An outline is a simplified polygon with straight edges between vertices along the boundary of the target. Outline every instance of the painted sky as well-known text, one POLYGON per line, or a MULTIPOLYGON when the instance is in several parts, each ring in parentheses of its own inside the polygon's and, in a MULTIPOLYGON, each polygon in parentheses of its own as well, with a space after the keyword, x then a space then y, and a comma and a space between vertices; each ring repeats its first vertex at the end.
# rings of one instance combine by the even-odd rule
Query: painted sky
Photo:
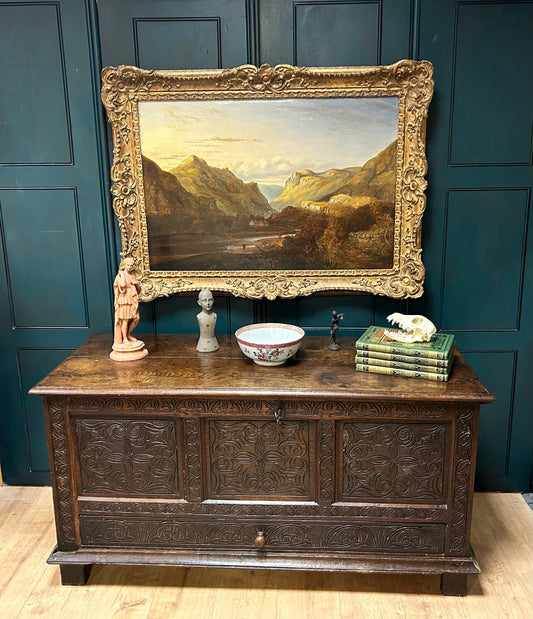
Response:
POLYGON ((393 97, 346 99, 307 99, 220 101, 147 101, 139 103, 141 146, 143 154, 153 160, 163 169, 169 171, 189 156, 196 155, 212 166, 229 169, 243 181, 253 181, 263 184, 284 184, 290 174, 305 169, 321 172, 329 169, 362 165, 396 139, 398 130, 398 99, 393 97))

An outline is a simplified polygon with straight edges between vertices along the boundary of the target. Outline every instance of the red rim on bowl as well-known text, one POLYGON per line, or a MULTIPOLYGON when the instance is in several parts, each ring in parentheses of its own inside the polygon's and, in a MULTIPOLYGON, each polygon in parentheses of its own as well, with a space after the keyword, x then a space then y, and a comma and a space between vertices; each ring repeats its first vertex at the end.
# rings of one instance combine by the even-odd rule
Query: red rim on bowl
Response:
POLYGON ((301 341, 305 334, 305 331, 301 328, 297 326, 280 323, 256 323, 258 324, 248 325, 240 328, 235 332, 235 336, 238 342, 244 345, 254 347, 259 347, 267 349, 271 349, 282 348, 292 346, 301 341), (299 336, 294 340, 278 344, 261 344, 254 342, 247 341, 245 338, 245 333, 252 330, 256 330, 262 328, 266 329, 271 328, 278 328, 293 331, 299 336))

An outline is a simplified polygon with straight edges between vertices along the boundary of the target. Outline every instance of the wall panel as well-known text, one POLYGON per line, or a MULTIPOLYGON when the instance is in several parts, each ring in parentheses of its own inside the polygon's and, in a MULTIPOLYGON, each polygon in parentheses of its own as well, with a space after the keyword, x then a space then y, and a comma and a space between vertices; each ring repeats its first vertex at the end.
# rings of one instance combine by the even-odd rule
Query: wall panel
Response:
POLYGON ((356 330, 361 331, 374 322, 374 304, 372 298, 367 295, 336 297, 334 305, 332 303, 332 298, 329 296, 318 296, 300 299, 300 312, 301 314, 300 323, 303 328, 314 329, 327 327, 326 331, 329 332, 329 325, 331 318, 331 313, 333 309, 339 313, 344 314, 344 319, 340 322, 341 334, 346 332, 346 327, 356 330))
POLYGON ((332 66, 388 64, 411 56, 416 43, 412 37, 412 3, 408 0, 258 0, 258 63, 268 63, 272 65, 283 63, 304 66, 332 66))
POLYGON ((381 1, 361 3, 355 0, 351 2, 336 3, 330 2, 295 2, 294 7, 294 64, 301 66, 345 66, 353 64, 356 58, 358 65, 373 65, 380 64, 381 50, 381 31, 382 5, 381 1), (358 36, 353 36, 355 28, 358 36))
POLYGON ((450 150, 450 164, 455 165, 526 165, 532 162, 533 104, 533 56, 531 52, 533 37, 533 2, 461 3, 457 4, 456 23, 456 32, 450 150))
POLYGON ((7 263, 8 288, 12 317, 12 328, 79 327, 88 327, 88 312, 81 243, 78 202, 75 189, 46 189, 0 190, 0 207, 2 242, 7 263), (21 252, 20 248, 32 248, 31 252, 21 252), (30 292, 32 301, 28 302, 30 292))
POLYGON ((530 196, 529 189, 515 188, 508 189, 449 190, 447 208, 442 311, 441 327, 450 331, 464 330, 509 330, 518 329, 521 309, 523 274, 526 246, 526 236, 530 196))
POLYGON ((148 2, 144 0, 109 0, 97 4, 99 23, 102 62, 103 66, 124 64, 137 65, 143 68, 162 69, 224 68, 244 64, 249 61, 248 33, 246 16, 248 3, 244 0, 152 0, 148 2))
POLYGON ((44 376, 65 359, 74 350, 70 349, 40 349, 20 348, 16 350, 18 375, 22 393, 25 431, 27 441, 26 445, 30 470, 34 472, 48 473, 49 469, 48 456, 46 442, 42 440, 45 435, 44 420, 42 409, 42 402, 40 398, 28 395, 28 390, 44 376))
POLYGON ((27 4, 15 3, 0 6, 0 82, 2 86, 2 95, 0 99, 0 162, 7 165, 56 164, 71 165, 73 156, 62 38, 60 28, 60 8, 57 2, 27 4))
POLYGON ((221 36, 221 23, 219 18, 204 18, 151 19, 142 18, 133 20, 135 53, 135 64, 141 68, 150 69, 184 69, 194 66, 216 69, 222 67, 221 36))
POLYGON ((493 476, 505 476, 509 474, 509 458, 510 454, 515 395, 517 351, 485 350, 484 351, 464 352, 465 359, 475 367, 482 380, 489 384, 496 398, 495 402, 481 407, 477 461, 477 469, 478 477, 493 476))

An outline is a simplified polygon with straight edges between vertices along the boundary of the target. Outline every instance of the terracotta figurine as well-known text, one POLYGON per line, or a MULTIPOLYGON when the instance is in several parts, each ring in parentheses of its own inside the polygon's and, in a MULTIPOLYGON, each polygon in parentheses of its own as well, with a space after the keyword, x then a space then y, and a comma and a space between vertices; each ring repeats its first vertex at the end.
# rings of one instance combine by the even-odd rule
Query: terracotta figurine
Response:
POLYGON ((217 315, 211 310, 214 300, 211 291, 204 289, 199 292, 197 303, 202 308, 201 312, 197 314, 197 318, 200 331, 200 337, 196 346, 196 350, 200 352, 213 352, 219 349, 219 345, 215 335, 215 330, 217 315))
POLYGON ((339 328, 339 321, 343 319, 343 313, 339 314, 338 315, 336 311, 332 311, 332 316, 330 332, 330 345, 327 347, 331 350, 338 350, 341 348, 339 344, 337 344, 336 339, 336 333, 339 328))
POLYGON ((114 308, 115 312, 114 325, 114 337, 113 350, 109 356, 113 359, 119 361, 125 361, 139 359, 147 355, 148 351, 144 347, 144 343, 132 336, 132 332, 139 322, 140 317, 138 309, 139 303, 140 284, 133 272, 134 266, 134 258, 128 257, 124 259, 122 269, 120 269, 114 281, 114 308))

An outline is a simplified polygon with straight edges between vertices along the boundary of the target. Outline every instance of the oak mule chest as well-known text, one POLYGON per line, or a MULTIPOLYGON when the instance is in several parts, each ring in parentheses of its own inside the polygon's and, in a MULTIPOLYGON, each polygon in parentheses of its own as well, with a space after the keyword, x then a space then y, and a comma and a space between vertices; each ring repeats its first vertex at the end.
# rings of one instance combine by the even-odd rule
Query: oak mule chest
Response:
POLYGON ((465 595, 467 574, 480 572, 469 542, 479 406, 494 399, 457 352, 451 379, 445 383, 355 372, 353 338, 340 338, 341 351, 328 351, 326 337, 306 337, 297 356, 282 367, 262 368, 243 356, 234 339, 219 337, 220 351, 208 354, 195 352, 196 337, 184 335, 144 336, 149 355, 140 361, 118 363, 109 359, 110 336, 100 334, 91 338, 30 391, 43 397, 54 495, 57 545, 47 561, 60 566, 63 584, 84 584, 94 563, 442 574, 442 593, 465 595))

